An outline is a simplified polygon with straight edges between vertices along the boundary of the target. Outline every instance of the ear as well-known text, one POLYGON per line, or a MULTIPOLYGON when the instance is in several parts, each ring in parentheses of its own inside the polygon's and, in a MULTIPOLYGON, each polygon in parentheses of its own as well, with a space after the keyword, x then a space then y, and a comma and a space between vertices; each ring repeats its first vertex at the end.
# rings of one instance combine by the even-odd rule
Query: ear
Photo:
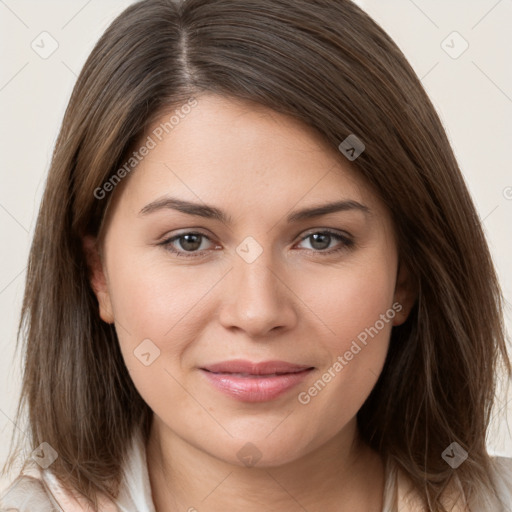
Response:
POLYGON ((97 242, 97 238, 87 235, 82 238, 83 248, 89 271, 89 278, 91 286, 97 298, 99 305, 99 312, 101 319, 107 323, 114 323, 114 318, 112 305, 107 283, 106 275, 101 259, 97 242))
POLYGON ((394 303, 397 303, 397 308, 394 307, 396 314, 393 320, 393 326, 397 326, 403 324, 407 319, 411 310, 415 303, 417 298, 417 287, 415 286, 414 277, 408 268, 400 261, 398 265, 397 278, 395 288, 394 303))

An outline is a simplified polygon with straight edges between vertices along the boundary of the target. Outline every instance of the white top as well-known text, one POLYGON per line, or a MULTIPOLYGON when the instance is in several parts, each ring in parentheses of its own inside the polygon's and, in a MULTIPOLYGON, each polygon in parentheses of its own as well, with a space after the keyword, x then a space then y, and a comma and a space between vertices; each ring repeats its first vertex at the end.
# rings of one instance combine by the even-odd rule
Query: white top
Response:
MULTIPOLYGON (((14 511, 18 512, 91 512, 83 499, 78 497, 63 487, 53 474, 50 467, 44 470, 31 458, 26 464, 17 478, 0 494, 0 512, 14 511)), ((156 512, 152 499, 146 459, 146 449, 141 435, 138 431, 134 436, 128 455, 127 463, 123 467, 123 478, 118 498, 114 503, 105 497, 100 498, 100 512, 156 512)), ((386 479, 385 483, 383 512, 423 512, 414 492, 410 492, 410 482, 404 473, 389 459, 386 463, 386 479)), ((503 503, 503 507, 479 497, 479 503, 473 502, 470 512, 512 512, 512 458, 502 457, 493 457, 494 468, 493 477, 499 490, 498 495, 503 503)), ((464 508, 459 505, 452 510, 463 512, 464 508)))

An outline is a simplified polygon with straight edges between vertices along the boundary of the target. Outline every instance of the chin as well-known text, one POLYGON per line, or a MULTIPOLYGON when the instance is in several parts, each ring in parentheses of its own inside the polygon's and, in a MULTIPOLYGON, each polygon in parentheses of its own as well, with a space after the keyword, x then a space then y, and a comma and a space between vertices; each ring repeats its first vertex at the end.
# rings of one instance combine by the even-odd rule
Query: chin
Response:
POLYGON ((230 439, 229 443, 222 443, 222 448, 219 452, 219 444, 211 447, 211 450, 206 449, 211 455, 229 464, 244 467, 269 468, 282 466, 293 462, 308 452, 307 447, 298 447, 296 441, 289 436, 270 439, 271 435, 266 438, 260 434, 251 440, 250 435, 246 435, 242 438, 234 439, 230 439))

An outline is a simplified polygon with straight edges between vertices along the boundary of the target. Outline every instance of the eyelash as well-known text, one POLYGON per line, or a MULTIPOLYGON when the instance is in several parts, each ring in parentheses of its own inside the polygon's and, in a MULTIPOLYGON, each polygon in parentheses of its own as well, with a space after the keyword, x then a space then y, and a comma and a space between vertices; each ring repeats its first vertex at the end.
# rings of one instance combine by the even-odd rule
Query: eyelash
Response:
MULTIPOLYGON (((310 252, 326 255, 333 255, 352 248, 355 244, 353 240, 348 237, 329 229, 324 230, 311 232, 300 240, 299 243, 311 237, 316 234, 327 234, 333 236, 342 242, 342 246, 336 249, 326 250, 322 250, 306 249, 310 252)), ((200 252, 190 252, 188 253, 176 250, 172 245, 173 242, 188 235, 197 235, 209 240, 208 236, 199 232, 186 232, 167 239, 157 244, 159 246, 163 246, 168 251, 179 257, 188 258, 197 258, 205 256, 200 252)))

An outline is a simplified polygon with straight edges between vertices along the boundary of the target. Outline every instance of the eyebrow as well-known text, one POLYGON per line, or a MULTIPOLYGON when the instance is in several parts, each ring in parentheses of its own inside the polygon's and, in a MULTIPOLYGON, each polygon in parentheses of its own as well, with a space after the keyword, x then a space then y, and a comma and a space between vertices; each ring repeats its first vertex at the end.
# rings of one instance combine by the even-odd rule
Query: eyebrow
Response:
MULTIPOLYGON (((220 221, 226 224, 232 224, 232 217, 222 210, 216 207, 204 204, 195 203, 171 197, 163 197, 148 204, 140 210, 139 215, 146 215, 158 211, 169 209, 176 210, 186 214, 220 221)), ((310 207, 294 212, 287 217, 287 222, 291 223, 318 217, 332 213, 343 211, 360 211, 366 214, 372 213, 370 208, 354 200, 341 200, 334 202, 328 203, 310 207)))

